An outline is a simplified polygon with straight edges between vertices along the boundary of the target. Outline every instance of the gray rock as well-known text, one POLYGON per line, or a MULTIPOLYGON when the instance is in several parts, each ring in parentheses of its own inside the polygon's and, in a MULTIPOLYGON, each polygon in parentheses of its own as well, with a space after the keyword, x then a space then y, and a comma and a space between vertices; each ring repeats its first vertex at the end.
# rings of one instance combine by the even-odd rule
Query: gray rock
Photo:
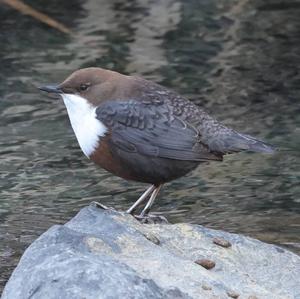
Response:
POLYGON ((300 298, 300 257, 284 249, 243 236, 210 229, 197 225, 181 224, 142 224, 129 215, 108 210, 102 210, 92 205, 83 209, 70 221, 65 225, 52 227, 32 244, 25 252, 4 290, 2 299, 54 299, 141 298, 249 298, 290 298, 300 298), (215 262, 215 266, 209 271, 195 261, 207 260, 215 262), (229 246, 221 246, 228 243, 224 242, 229 240, 229 246))

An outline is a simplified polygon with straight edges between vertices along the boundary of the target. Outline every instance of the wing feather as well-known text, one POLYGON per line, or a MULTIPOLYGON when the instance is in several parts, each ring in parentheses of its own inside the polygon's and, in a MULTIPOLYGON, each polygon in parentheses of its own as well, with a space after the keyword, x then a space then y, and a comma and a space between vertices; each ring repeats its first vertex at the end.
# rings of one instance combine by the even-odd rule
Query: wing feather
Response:
POLYGON ((109 128, 111 136, 111 142, 121 150, 129 152, 136 152, 153 157, 158 157, 178 160, 193 161, 222 160, 222 156, 216 154, 210 151, 206 145, 201 143, 200 134, 192 125, 174 116, 166 104, 162 103, 155 105, 146 104, 135 100, 123 101, 111 101, 103 103, 96 110, 96 117, 109 128))

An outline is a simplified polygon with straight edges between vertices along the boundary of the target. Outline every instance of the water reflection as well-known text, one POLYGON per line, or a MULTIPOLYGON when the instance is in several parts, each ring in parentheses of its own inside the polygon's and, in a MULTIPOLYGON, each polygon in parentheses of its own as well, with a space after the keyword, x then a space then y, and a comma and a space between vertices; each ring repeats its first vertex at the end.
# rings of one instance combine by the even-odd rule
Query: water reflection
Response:
POLYGON ((59 81, 76 68, 95 65, 128 73, 137 73, 175 89, 205 107, 219 119, 239 130, 263 137, 284 149, 273 156, 254 154, 243 154, 226 157, 224 163, 213 163, 200 167, 190 175, 167 185, 154 208, 174 222, 191 222, 250 235, 266 241, 286 245, 299 253, 300 234, 299 133, 300 113, 299 54, 298 50, 300 21, 297 11, 290 6, 281 6, 270 0, 261 5, 261 1, 177 1, 173 0, 157 1, 146 0, 134 1, 72 1, 72 5, 53 0, 46 8, 43 1, 35 0, 30 4, 65 24, 75 32, 75 37, 64 35, 12 10, 0 4, 1 47, 0 94, 0 156, 0 262, 1 266, 0 285, 4 283, 25 247, 50 226, 67 220, 91 201, 96 200, 123 210, 131 204, 144 189, 145 185, 126 182, 97 168, 84 158, 72 133, 63 104, 59 101, 40 94, 35 87, 41 83, 59 81))

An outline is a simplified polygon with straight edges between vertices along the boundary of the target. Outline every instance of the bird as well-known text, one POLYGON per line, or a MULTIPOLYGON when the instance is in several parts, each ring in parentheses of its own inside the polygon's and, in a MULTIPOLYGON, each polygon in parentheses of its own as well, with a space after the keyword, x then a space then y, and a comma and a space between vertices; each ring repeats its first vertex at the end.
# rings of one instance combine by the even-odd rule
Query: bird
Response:
POLYGON ((125 75, 114 71, 96 67, 90 67, 76 70, 61 83, 43 86, 38 88, 46 92, 60 95, 66 107, 70 122, 81 149, 86 156, 95 163, 109 172, 126 180, 146 183, 151 185, 126 212, 134 215, 135 211, 143 204, 139 217, 147 217, 156 197, 164 184, 187 174, 203 163, 215 161, 222 161, 224 155, 247 151, 267 153, 274 153, 275 147, 249 135, 243 134, 222 124, 200 107, 177 93, 156 83, 137 76, 125 75))

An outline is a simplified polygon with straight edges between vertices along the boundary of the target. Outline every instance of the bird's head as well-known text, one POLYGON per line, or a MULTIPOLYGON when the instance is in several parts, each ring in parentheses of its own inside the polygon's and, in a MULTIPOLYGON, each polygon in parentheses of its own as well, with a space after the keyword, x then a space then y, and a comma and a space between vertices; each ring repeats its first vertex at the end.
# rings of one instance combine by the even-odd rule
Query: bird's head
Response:
POLYGON ((88 103, 94 106, 98 106, 101 102, 111 98, 115 94, 117 89, 119 85, 123 85, 123 82, 127 80, 127 76, 118 73, 113 71, 103 69, 101 68, 91 67, 78 70, 74 72, 61 83, 59 84, 42 86, 39 89, 46 92, 60 94, 63 98, 65 102, 72 99, 72 101, 79 100, 81 98, 85 99, 88 103))

